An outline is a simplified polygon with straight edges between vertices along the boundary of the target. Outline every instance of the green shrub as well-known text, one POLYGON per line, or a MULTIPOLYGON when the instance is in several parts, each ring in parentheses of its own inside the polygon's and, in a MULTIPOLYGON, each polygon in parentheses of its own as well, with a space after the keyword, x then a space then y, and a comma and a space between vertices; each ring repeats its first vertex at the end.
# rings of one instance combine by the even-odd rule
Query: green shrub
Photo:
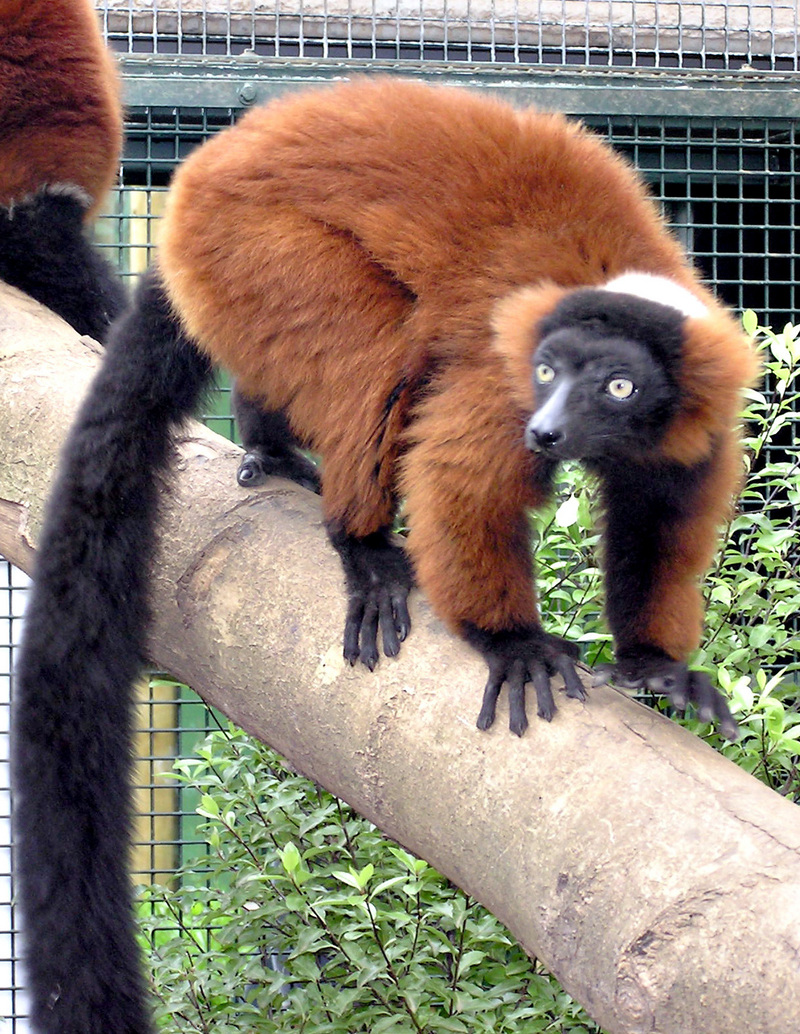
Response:
POLYGON ((767 378, 767 392, 749 390, 744 418, 750 470, 742 494, 742 504, 728 527, 716 564, 706 580, 707 613, 706 634, 694 662, 712 673, 730 696, 742 732, 737 743, 724 744, 708 726, 687 722, 740 766, 796 801, 800 800, 797 741, 800 736, 797 675, 800 662, 800 448, 800 326, 787 325, 780 334, 758 327, 754 313, 746 312, 743 319, 746 330, 758 339, 767 378))
POLYGON ((511 1034, 595 1034, 598 1029, 535 961, 530 960, 495 918, 422 861, 409 855, 335 798, 286 768, 275 753, 231 727, 211 734, 195 759, 177 762, 178 778, 200 789, 208 853, 206 869, 180 872, 175 889, 149 888, 140 902, 162 1030, 172 1032, 350 1034, 415 1033, 511 1034))

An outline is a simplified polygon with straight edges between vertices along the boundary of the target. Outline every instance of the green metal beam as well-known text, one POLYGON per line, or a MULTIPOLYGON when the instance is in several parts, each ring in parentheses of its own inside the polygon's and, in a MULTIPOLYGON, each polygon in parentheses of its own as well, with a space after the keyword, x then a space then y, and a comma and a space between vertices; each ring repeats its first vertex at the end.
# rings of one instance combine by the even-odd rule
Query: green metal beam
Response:
POLYGON ((223 58, 152 55, 126 55, 121 58, 127 104, 132 107, 206 107, 243 108, 265 102, 288 90, 338 81, 365 74, 399 75, 435 82, 467 86, 493 93, 511 102, 580 115, 607 115, 782 119, 800 119, 800 76, 796 73, 757 72, 752 70, 708 72, 584 68, 580 67, 551 68, 431 62, 351 60, 284 59, 247 55, 223 58))

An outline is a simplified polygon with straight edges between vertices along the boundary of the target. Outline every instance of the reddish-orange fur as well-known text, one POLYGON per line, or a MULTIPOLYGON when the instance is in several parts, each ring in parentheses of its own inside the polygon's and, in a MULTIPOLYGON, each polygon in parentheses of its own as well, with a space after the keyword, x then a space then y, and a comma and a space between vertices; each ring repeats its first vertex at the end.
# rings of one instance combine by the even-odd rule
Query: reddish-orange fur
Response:
POLYGON ((0 204, 5 205, 24 199, 46 185, 70 183, 81 187, 92 201, 90 215, 104 198, 117 173, 122 139, 122 124, 118 77, 115 64, 102 39, 93 5, 87 0, 0 0, 0 204))
POLYGON ((753 377, 753 359, 736 326, 701 285, 634 172, 596 137, 556 115, 517 110, 473 93, 382 78, 294 96, 254 111, 193 154, 176 175, 164 226, 159 262, 169 295, 188 332, 213 359, 233 372, 245 391, 285 410, 296 434, 324 456, 323 493, 326 516, 360 537, 388 524, 398 496, 405 496, 411 531, 407 542, 419 581, 442 617, 456 629, 467 621, 494 632, 538 623, 525 511, 545 498, 538 459, 523 447, 523 424, 533 408, 530 383, 536 324, 571 287, 599 285, 631 269, 670 277, 702 299, 711 314, 687 324, 683 403, 656 458, 694 465, 711 454, 713 436, 728 443, 704 491, 703 510, 684 527, 675 528, 642 629, 650 641, 682 659, 699 638, 699 598, 694 584, 713 548, 716 528, 738 483, 740 462, 733 428, 740 388, 753 377), (399 398, 384 426, 385 403, 400 387, 399 398))

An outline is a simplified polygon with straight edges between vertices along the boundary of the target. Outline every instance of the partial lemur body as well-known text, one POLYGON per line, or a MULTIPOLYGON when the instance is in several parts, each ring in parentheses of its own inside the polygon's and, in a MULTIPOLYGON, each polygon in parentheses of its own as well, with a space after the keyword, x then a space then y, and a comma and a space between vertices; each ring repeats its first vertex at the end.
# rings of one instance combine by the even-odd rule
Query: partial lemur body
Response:
POLYGON ((114 63, 102 40, 91 0, 4 0, 0 5, 0 279, 25 291, 59 314, 81 332, 102 339, 111 320, 121 312, 125 299, 118 277, 87 239, 84 228, 95 216, 117 174, 122 140, 122 123, 118 76, 114 63))
POLYGON ((153 552, 160 472, 168 466, 170 430, 193 410, 217 363, 237 376, 260 463, 315 487, 318 475, 295 449, 300 443, 322 454, 321 494, 332 541, 342 556, 348 587, 345 656, 375 665, 379 628, 385 653, 395 654, 409 627, 406 599, 413 574, 441 617, 485 655, 490 670, 479 725, 490 726, 501 685, 509 684, 511 727, 520 734, 526 725, 525 684, 533 681, 540 715, 552 718, 551 673, 562 673, 569 695, 582 696, 570 646, 542 629, 533 584, 527 512, 547 499, 554 465, 563 458, 585 459, 600 476, 605 508, 607 609, 617 648, 617 677, 667 691, 678 705, 692 699, 730 735, 734 727, 723 698, 684 662, 700 635, 701 609, 697 583, 741 475, 735 423, 740 390, 754 375, 754 358, 733 321, 703 288, 633 172, 598 139, 557 116, 513 109, 470 93, 384 79, 294 96, 251 113, 191 155, 174 179, 156 267, 143 277, 131 308, 111 330, 106 358, 67 443, 48 513, 18 671, 13 742, 22 902, 29 941, 35 1029, 41 1034, 139 1034, 145 1030, 124 865, 129 687, 142 663, 147 623, 147 562, 153 552), (408 556, 389 542, 388 531, 400 497, 409 515, 408 556))

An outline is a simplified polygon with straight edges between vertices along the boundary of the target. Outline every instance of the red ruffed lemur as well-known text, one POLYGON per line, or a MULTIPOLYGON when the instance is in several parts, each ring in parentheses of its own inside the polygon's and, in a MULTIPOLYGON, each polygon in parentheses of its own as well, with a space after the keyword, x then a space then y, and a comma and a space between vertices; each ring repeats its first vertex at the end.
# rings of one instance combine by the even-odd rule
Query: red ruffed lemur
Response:
POLYGON ((122 138, 122 122, 119 83, 114 60, 104 45, 93 6, 88 0, 0 0, 0 279, 27 292, 71 323, 78 331, 102 340, 109 324, 124 308, 125 294, 117 274, 88 240, 86 230, 117 176, 122 138))
POLYGON ((484 655, 490 671, 478 725, 491 726, 499 689, 509 683, 511 729, 525 731, 525 683, 534 683, 539 716, 552 718, 551 674, 562 674, 568 695, 583 698, 572 646, 542 629, 534 588, 527 511, 547 500, 554 468, 563 459, 580 458, 598 475, 603 497, 607 612, 617 647, 616 678, 667 693, 679 708, 691 700, 729 736, 736 728, 721 693, 685 663, 700 635, 702 608, 697 584, 738 485, 742 466, 736 425, 741 390, 756 374, 753 353, 734 321, 703 286, 632 169, 597 137, 557 115, 515 109, 472 92, 384 78, 296 94, 251 112, 197 150, 175 174, 156 265, 141 279, 134 302, 111 329, 107 354, 66 446, 49 506, 18 672, 13 751, 25 917, 36 981, 36 1025, 41 1034, 144 1032, 124 866, 130 686, 142 663, 160 474, 170 460, 170 430, 192 412, 217 363, 237 377, 258 455, 244 482, 268 473, 288 474, 315 488, 318 476, 296 448, 304 445, 322 455, 321 496, 330 537, 343 561, 348 594, 344 639, 345 658, 374 667, 380 630, 384 654, 395 655, 410 626, 406 599, 413 575, 442 619, 484 655), (388 533, 400 498, 406 502, 407 552, 393 544, 388 533))

